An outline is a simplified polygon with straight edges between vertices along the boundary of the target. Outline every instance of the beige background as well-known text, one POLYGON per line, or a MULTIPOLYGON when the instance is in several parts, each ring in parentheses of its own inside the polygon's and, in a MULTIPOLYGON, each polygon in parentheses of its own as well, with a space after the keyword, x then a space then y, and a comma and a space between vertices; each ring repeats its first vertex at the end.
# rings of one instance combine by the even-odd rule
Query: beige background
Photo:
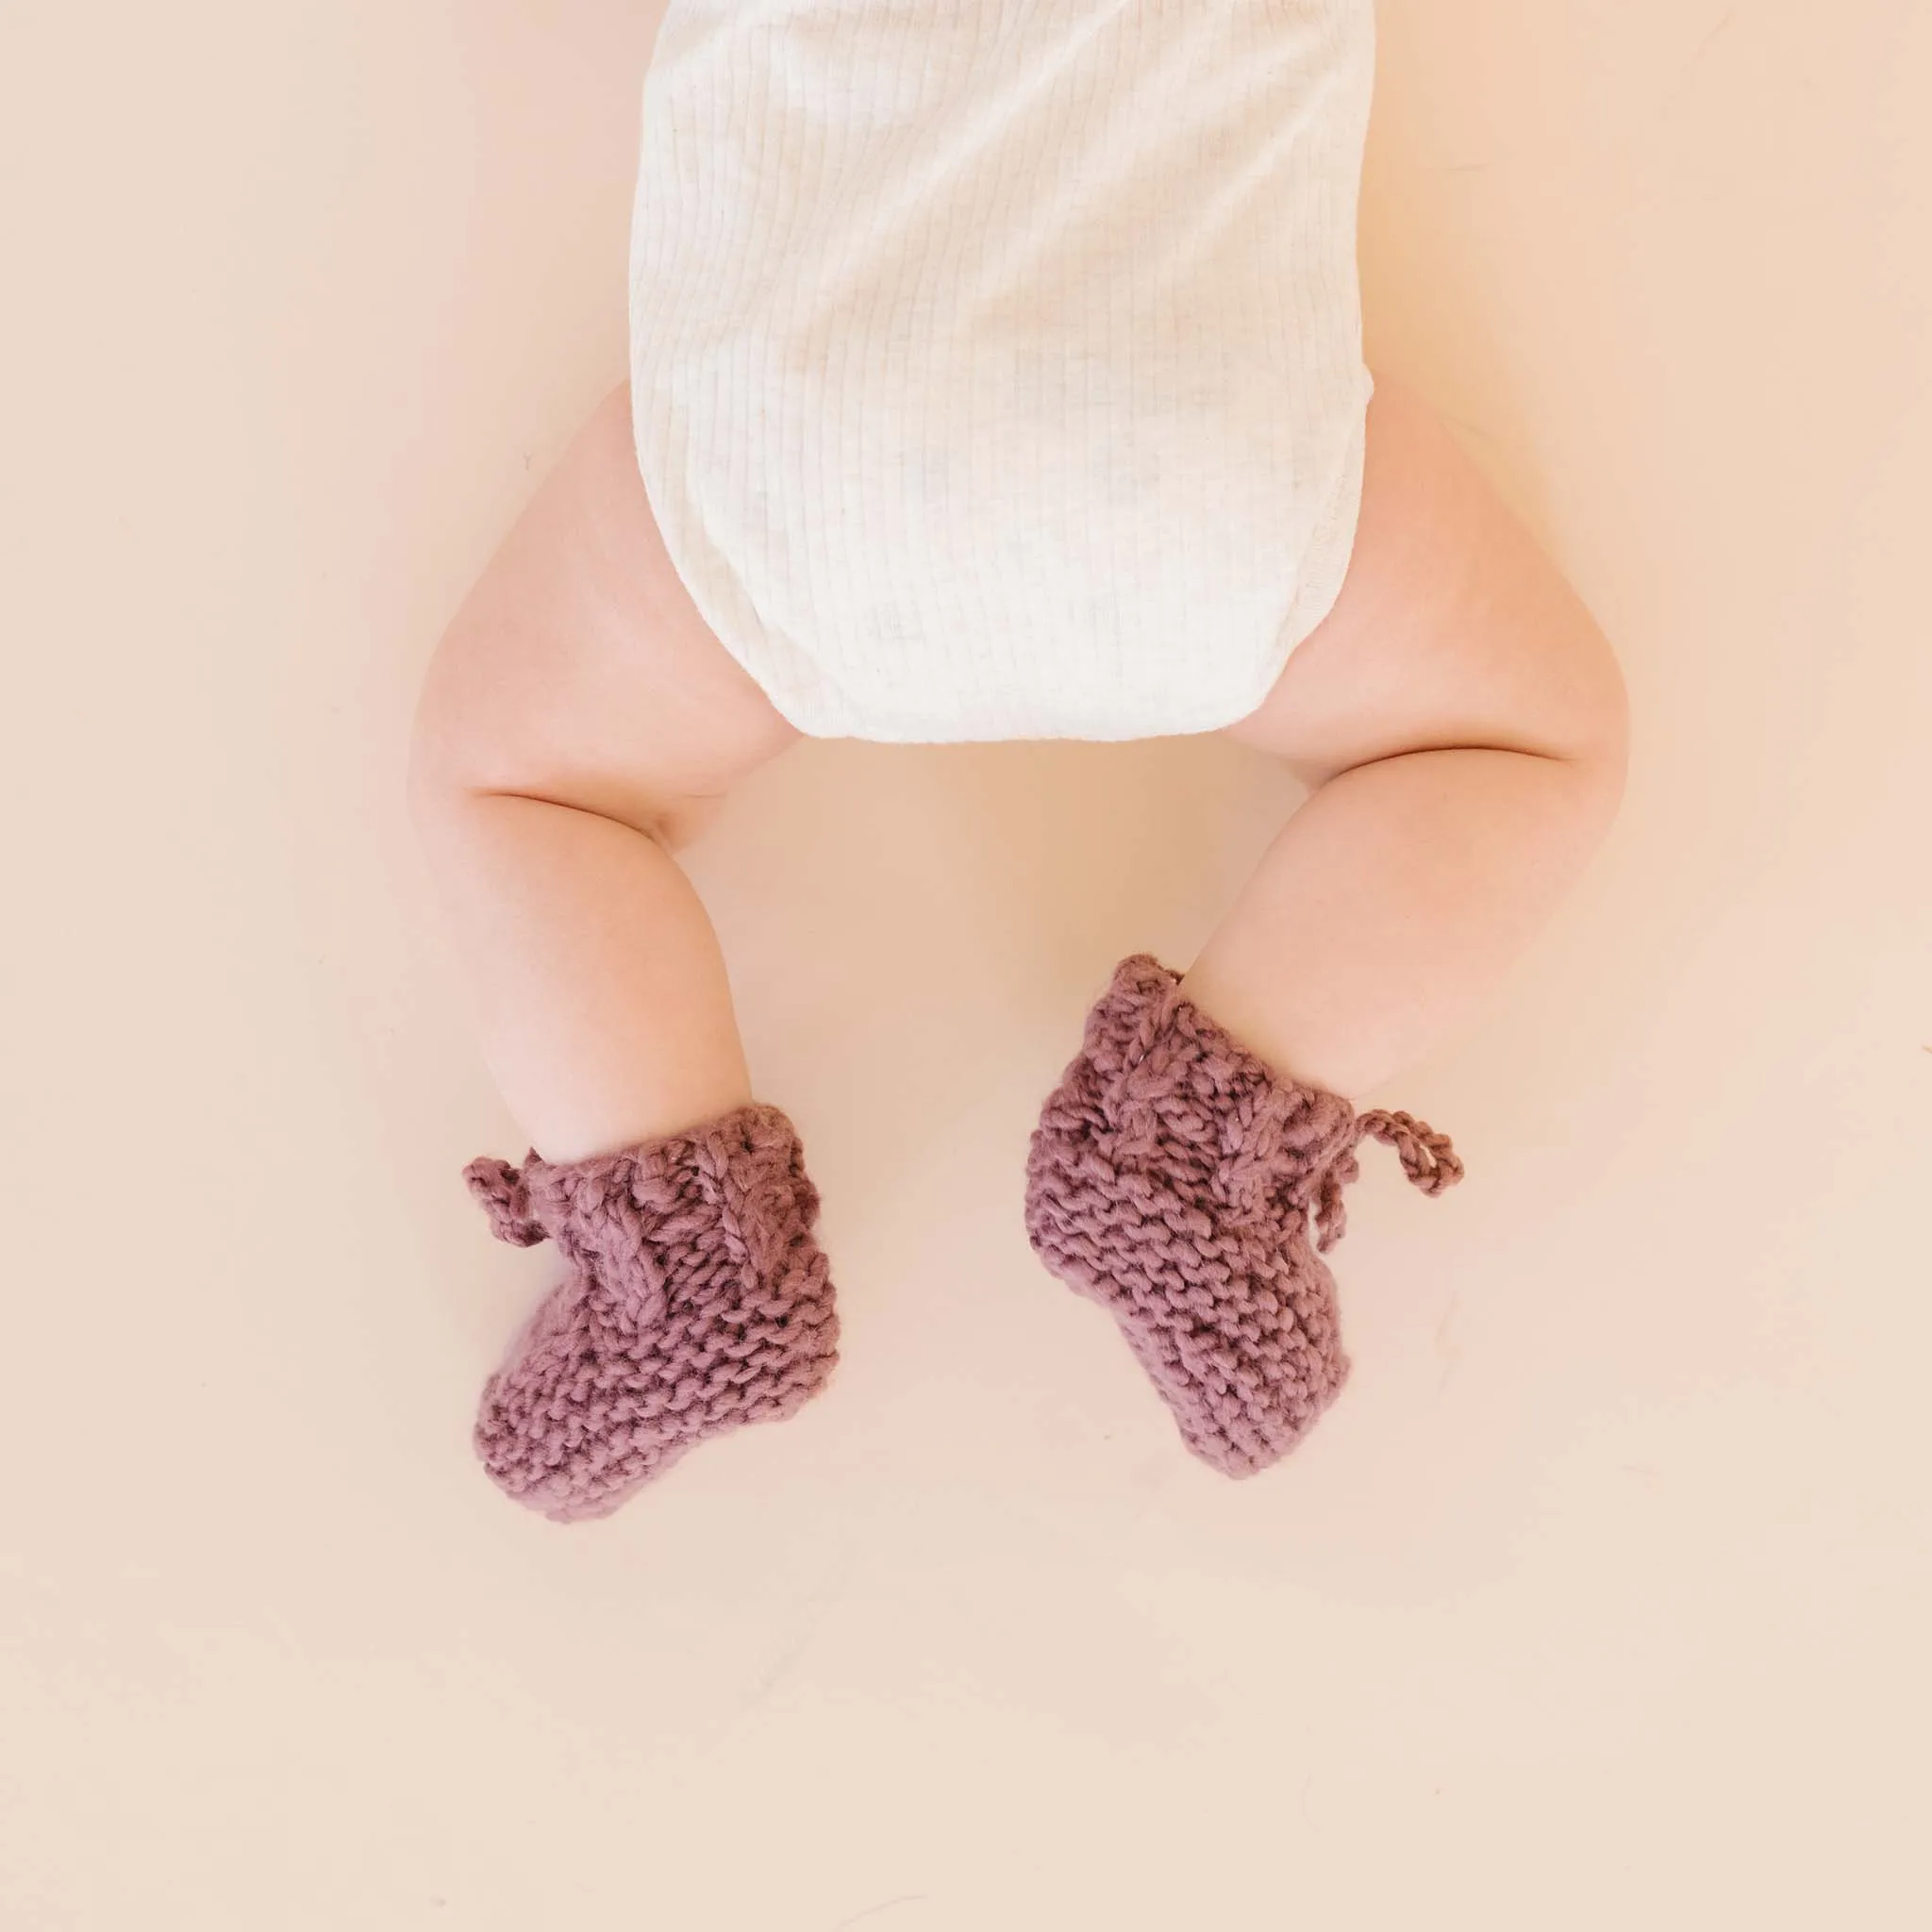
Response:
POLYGON ((519 1151, 474 1054, 397 806, 412 684, 443 617, 573 424, 622 368, 623 261, 636 100, 655 9, 625 0, 10 0, 1 10, 7 839, 4 1174, 8 1294, 0 1448, 0 1923, 20 1932, 642 1926, 673 1932, 988 1932, 988 1928, 1925 1925, 1928 1355, 1927 530, 1932 490, 1932 10, 1907 0, 1389 0, 1363 244, 1376 359, 1421 381, 1563 558, 1625 653, 1640 728, 1630 808, 1602 864, 1489 1013, 1388 1096, 1457 1133, 1472 1179, 1433 1208, 1374 1163, 1340 1260, 1357 1374, 1348 1401, 1285 1471, 1235 1488, 1192 1465, 1105 1322, 1035 1269, 1018 1221, 1024 1136, 1114 957, 1141 945, 1184 959, 1291 798, 1266 766, 1210 742, 919 753, 812 745, 751 787, 695 861, 726 938, 761 1087, 799 1117, 824 1189, 850 1341, 834 1400, 712 1450, 608 1525, 565 1534, 504 1505, 469 1461, 470 1404, 545 1264, 490 1244, 455 1175, 478 1150, 519 1151))

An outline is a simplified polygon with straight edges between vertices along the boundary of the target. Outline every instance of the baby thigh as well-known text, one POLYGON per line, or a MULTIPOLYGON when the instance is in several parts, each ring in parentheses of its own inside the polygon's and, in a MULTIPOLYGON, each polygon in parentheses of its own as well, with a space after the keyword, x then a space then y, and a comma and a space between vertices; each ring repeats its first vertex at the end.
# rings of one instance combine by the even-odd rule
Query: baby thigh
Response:
POLYGON ((669 562, 637 469, 626 391, 601 404, 524 512, 452 623, 430 664, 418 710, 409 779, 413 814, 477 999, 488 1060, 529 1141, 552 1161, 576 1159, 698 1124, 751 1097, 723 965, 708 920, 671 855, 735 782, 798 736, 711 634, 669 562))
POLYGON ((1579 599, 1424 405, 1384 382, 1371 407, 1363 501, 1351 566, 1333 611, 1295 651, 1266 702, 1228 734, 1279 758, 1313 788, 1189 974, 1191 995, 1287 1073, 1348 1095, 1367 1091, 1412 1061, 1481 1000, 1579 871, 1611 821, 1622 791, 1627 726, 1624 688, 1611 648, 1579 599))

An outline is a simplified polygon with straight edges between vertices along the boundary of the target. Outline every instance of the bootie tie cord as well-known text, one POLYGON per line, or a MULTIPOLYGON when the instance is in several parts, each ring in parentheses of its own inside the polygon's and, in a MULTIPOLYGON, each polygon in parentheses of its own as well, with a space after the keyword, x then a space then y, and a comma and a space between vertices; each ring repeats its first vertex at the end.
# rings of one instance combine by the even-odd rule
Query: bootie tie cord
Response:
POLYGON ((1348 1224, 1343 1191, 1359 1177, 1357 1149, 1362 1141, 1373 1139, 1391 1147, 1399 1156, 1406 1178, 1426 1195, 1435 1197, 1463 1179, 1464 1168, 1449 1139, 1405 1112, 1376 1110, 1357 1117, 1347 1144, 1322 1176, 1316 1198, 1317 1252, 1328 1252, 1345 1234, 1348 1224))
POLYGON ((471 1193, 487 1215, 493 1237, 510 1245, 528 1248, 549 1239, 549 1232, 534 1215, 528 1184, 528 1171, 539 1158, 532 1154, 522 1170, 494 1158, 478 1158, 465 1168, 462 1174, 471 1193))

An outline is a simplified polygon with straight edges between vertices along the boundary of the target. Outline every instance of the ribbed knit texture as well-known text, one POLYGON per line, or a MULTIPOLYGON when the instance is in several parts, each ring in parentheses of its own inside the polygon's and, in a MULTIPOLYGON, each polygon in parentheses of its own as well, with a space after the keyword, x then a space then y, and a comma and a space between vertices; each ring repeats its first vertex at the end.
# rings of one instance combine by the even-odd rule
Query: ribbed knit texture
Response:
POLYGON ((777 1108, 752 1105, 691 1132, 580 1162, 554 1166, 532 1155, 521 1171, 494 1158, 472 1162, 464 1176, 500 1239, 521 1247, 554 1239, 568 1267, 485 1390, 475 1442, 490 1474, 510 1496, 562 1523, 603 1515, 701 1441, 743 1424, 789 1416, 824 1385, 836 1362, 838 1324, 825 1257, 811 1235, 820 1204, 791 1121, 777 1108))
POLYGON ((631 267, 634 406, 641 469, 672 559, 708 622, 789 719, 808 733, 904 741, 1054 737, 1122 739, 1213 729, 1253 710, 1339 592, 1355 535, 1370 381, 1361 355, 1355 224, 1374 61, 1373 0, 671 0, 647 81, 631 267))
POLYGON ((1087 1020, 1084 1048, 1045 1105, 1029 1151, 1026 1222, 1033 1246, 1055 1274, 1110 1311, 1197 1457, 1232 1476, 1247 1476, 1275 1462, 1304 1436, 1343 1386, 1350 1365, 1341 1346, 1334 1281, 1321 1256, 1345 1230, 1342 1191, 1358 1175, 1355 1149, 1368 1136, 1393 1145, 1411 1182, 1435 1195, 1463 1175, 1449 1141, 1405 1114, 1357 1114, 1342 1097, 1278 1076, 1181 993, 1178 976, 1146 955, 1124 960, 1087 1020))

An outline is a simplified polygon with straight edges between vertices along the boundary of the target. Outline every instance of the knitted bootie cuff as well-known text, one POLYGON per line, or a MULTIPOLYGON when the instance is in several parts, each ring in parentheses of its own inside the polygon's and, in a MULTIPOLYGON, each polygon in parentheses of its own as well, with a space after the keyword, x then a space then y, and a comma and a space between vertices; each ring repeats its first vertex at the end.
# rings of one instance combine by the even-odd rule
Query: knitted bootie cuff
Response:
POLYGON ((824 1385, 836 1362, 838 1324, 826 1261, 811 1233, 820 1207, 793 1124, 780 1109, 753 1104, 691 1131, 578 1162, 552 1165, 532 1154, 520 1170, 495 1158, 472 1162, 464 1176, 498 1238, 521 1247, 554 1240, 569 1272, 542 1303, 483 1392, 475 1442, 489 1474, 508 1493, 560 1522, 603 1515, 699 1441, 742 1424, 788 1416, 824 1385))
POLYGON ((1183 994, 1178 975, 1145 955, 1124 960, 1087 1020, 1084 1046, 1043 1108, 1028 1159, 1026 1223, 1034 1248, 1056 1275, 1110 1311, 1198 1457, 1233 1475, 1250 1474, 1276 1460, 1309 1429, 1347 1378, 1332 1278, 1319 1256, 1345 1231, 1342 1191, 1358 1174, 1355 1149, 1365 1137, 1394 1145, 1412 1182, 1433 1195, 1460 1179, 1462 1169, 1448 1141, 1405 1114, 1357 1114, 1344 1098, 1276 1074, 1183 994))

